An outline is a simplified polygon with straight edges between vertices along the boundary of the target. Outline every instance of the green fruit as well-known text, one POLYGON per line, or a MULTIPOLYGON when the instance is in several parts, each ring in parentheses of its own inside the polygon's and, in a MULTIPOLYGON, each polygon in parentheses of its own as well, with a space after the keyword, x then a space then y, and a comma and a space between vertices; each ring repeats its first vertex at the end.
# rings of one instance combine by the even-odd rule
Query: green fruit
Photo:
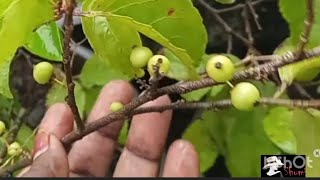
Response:
POLYGON ((146 66, 148 62, 148 61, 153 55, 152 51, 147 47, 141 46, 143 47, 135 47, 132 51, 130 56, 130 60, 133 67, 138 68, 142 68, 146 66))
POLYGON ((10 144, 8 148, 8 155, 13 156, 17 156, 21 154, 22 153, 22 149, 19 143, 18 142, 14 142, 10 144))
POLYGON ((121 110, 124 106, 121 102, 113 102, 110 106, 110 111, 112 112, 116 112, 121 110))
POLYGON ((216 2, 223 4, 231 4, 235 3, 235 0, 216 0, 216 2))
POLYGON ((36 64, 33 71, 33 76, 36 82, 40 84, 44 84, 48 83, 52 76, 54 71, 53 65, 47 62, 41 62, 37 64, 36 64))
POLYGON ((5 123, 2 121, 0 121, 0 134, 3 134, 5 132, 6 128, 5 123))
POLYGON ((167 57, 166 57, 162 55, 155 55, 149 59, 148 64, 148 71, 151 76, 154 76, 155 74, 155 72, 154 65, 155 67, 160 60, 160 67, 159 72, 162 74, 167 74, 169 72, 170 68, 170 62, 167 57))
POLYGON ((249 111, 253 109, 255 104, 260 98, 260 93, 258 89, 252 84, 248 82, 242 82, 238 84, 231 90, 231 100, 234 107, 239 110, 245 111, 249 111))
POLYGON ((235 71, 235 69, 234 65, 231 60, 227 57, 222 55, 218 55, 211 57, 208 61, 206 65, 206 71, 209 77, 215 81, 218 82, 225 82, 231 80, 235 71))
POLYGON ((141 78, 145 76, 145 71, 144 70, 139 68, 140 69, 136 69, 135 72, 136 77, 141 78))

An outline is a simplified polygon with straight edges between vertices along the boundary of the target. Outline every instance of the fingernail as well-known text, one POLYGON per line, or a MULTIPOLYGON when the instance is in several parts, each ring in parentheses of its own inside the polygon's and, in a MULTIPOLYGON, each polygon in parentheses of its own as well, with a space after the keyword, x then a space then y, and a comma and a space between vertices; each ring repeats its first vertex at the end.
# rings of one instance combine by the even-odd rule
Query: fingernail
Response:
POLYGON ((34 160, 40 156, 42 154, 48 150, 50 142, 50 138, 49 134, 48 134, 44 132, 39 132, 37 135, 35 143, 34 151, 34 155, 33 160, 34 160))

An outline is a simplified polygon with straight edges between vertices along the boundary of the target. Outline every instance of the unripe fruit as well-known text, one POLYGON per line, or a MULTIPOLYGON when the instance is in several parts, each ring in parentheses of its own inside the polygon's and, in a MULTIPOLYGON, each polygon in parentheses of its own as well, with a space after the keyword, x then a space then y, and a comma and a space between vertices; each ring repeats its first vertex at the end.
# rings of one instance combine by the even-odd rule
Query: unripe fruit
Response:
POLYGON ((0 135, 3 134, 6 129, 6 127, 3 121, 0 121, 0 135))
POLYGON ((135 72, 136 77, 141 78, 145 76, 145 71, 144 70, 139 68, 140 69, 136 69, 135 72))
POLYGON ((52 76, 54 71, 53 65, 47 62, 40 62, 34 66, 33 72, 33 76, 36 82, 40 84, 44 84, 48 83, 52 76))
POLYGON ((248 82, 242 82, 238 84, 231 90, 231 100, 234 107, 239 110, 245 111, 249 111, 253 109, 255 104, 260 98, 260 93, 258 89, 252 84, 248 82))
POLYGON ((206 71, 209 77, 215 81, 218 82, 225 82, 231 80, 235 71, 235 69, 234 65, 231 60, 227 57, 222 55, 218 55, 211 57, 208 61, 206 65, 206 71))
POLYGON ((153 55, 152 51, 147 47, 141 46, 143 47, 135 47, 132 51, 130 56, 130 60, 133 67, 138 68, 142 68, 146 66, 148 62, 148 61, 153 55))
POLYGON ((14 142, 10 144, 8 148, 8 155, 12 156, 16 156, 21 154, 22 153, 22 149, 19 143, 18 142, 14 142))
POLYGON ((112 112, 116 112, 121 110, 124 106, 121 102, 113 102, 110 106, 110 111, 112 112))
POLYGON ((231 4, 235 3, 235 0, 216 0, 216 2, 223 4, 231 4))
POLYGON ((155 67, 160 60, 160 66, 159 70, 160 74, 167 74, 169 72, 170 68, 170 62, 167 57, 166 57, 162 55, 155 55, 149 59, 148 64, 148 71, 151 76, 154 76, 155 74, 155 69, 154 65, 155 67))

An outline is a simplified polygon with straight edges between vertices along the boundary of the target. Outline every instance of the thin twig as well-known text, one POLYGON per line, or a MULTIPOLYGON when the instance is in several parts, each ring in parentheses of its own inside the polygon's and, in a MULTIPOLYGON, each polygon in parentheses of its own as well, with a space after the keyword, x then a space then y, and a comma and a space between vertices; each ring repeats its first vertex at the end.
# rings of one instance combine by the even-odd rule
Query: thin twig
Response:
POLYGON ((208 3, 203 0, 202 0, 197 1, 212 13, 212 14, 216 19, 223 27, 226 32, 231 34, 240 40, 249 47, 251 46, 251 45, 250 41, 240 34, 234 31, 223 19, 218 13, 218 12, 215 8, 211 7, 208 3))
POLYGON ((293 87, 298 91, 300 95, 306 98, 311 99, 315 99, 302 87, 303 86, 297 83, 293 83, 293 87))
POLYGON ((316 80, 318 81, 304 82, 298 82, 301 86, 306 87, 315 86, 319 86, 320 84, 320 80, 316 80))
POLYGON ((228 36, 227 51, 225 51, 229 54, 233 53, 232 52, 233 44, 233 38, 231 34, 228 35, 228 36))
POLYGON ((76 0, 66 0, 65 3, 65 16, 64 25, 65 29, 64 44, 64 59, 63 64, 64 62, 64 68, 66 76, 67 85, 68 91, 67 102, 71 109, 74 116, 74 120, 75 120, 77 126, 77 130, 80 132, 84 129, 84 125, 81 119, 80 114, 78 108, 76 104, 74 91, 75 85, 72 78, 72 58, 70 48, 71 39, 73 32, 74 28, 73 21, 73 12, 75 8, 76 4, 76 0))
POLYGON ((262 30, 262 28, 259 22, 259 17, 255 10, 253 6, 253 4, 251 0, 246 0, 246 5, 250 11, 252 15, 256 25, 258 29, 258 30, 262 30))
MULTIPOLYGON (((224 13, 232 11, 239 10, 247 5, 243 4, 237 4, 237 5, 227 8, 225 8, 217 10, 218 13, 224 13)), ((252 1, 252 6, 255 6, 261 4, 263 2, 274 1, 276 0, 257 0, 253 2, 252 1)))
MULTIPOLYGON (((173 103, 169 105, 156 106, 142 107, 137 109, 133 111, 133 114, 140 114, 144 113, 157 112, 161 113, 167 110, 189 109, 213 110, 215 110, 215 111, 231 107, 233 106, 231 101, 230 99, 227 99, 223 100, 208 102, 179 102, 173 103)), ((320 100, 305 100, 277 99, 265 97, 259 100, 256 105, 278 105, 291 107, 308 108, 320 108, 320 100)))
POLYGON ((303 32, 301 33, 300 37, 300 41, 301 41, 298 48, 298 56, 301 56, 305 47, 308 43, 309 42, 309 38, 314 22, 314 0, 306 0, 307 10, 307 16, 304 22, 305 23, 303 32))

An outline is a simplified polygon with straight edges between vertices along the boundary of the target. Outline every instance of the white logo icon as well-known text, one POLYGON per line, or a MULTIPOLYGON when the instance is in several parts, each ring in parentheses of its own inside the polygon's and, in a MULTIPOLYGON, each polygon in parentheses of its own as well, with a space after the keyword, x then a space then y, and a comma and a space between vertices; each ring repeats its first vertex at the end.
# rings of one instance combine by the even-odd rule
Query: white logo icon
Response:
POLYGON ((320 149, 316 149, 313 151, 313 155, 316 157, 320 157, 320 149))
POLYGON ((267 163, 263 168, 264 169, 269 169, 269 171, 267 173, 268 176, 272 176, 279 173, 282 175, 281 171, 277 171, 278 169, 279 168, 283 166, 284 165, 281 161, 280 159, 279 159, 275 156, 271 156, 266 159, 267 163))

